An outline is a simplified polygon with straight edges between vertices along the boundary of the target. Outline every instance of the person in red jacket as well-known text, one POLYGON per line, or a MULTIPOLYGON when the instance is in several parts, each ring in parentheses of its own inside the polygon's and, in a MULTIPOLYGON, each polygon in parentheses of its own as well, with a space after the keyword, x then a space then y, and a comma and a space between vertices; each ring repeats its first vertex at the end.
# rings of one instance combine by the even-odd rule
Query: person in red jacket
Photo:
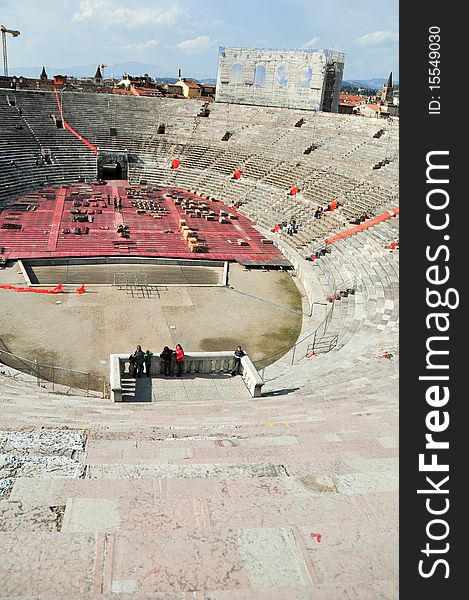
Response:
POLYGON ((175 348, 174 354, 176 359, 177 369, 177 376, 180 377, 182 373, 182 365, 184 358, 184 351, 181 345, 177 344, 175 348))

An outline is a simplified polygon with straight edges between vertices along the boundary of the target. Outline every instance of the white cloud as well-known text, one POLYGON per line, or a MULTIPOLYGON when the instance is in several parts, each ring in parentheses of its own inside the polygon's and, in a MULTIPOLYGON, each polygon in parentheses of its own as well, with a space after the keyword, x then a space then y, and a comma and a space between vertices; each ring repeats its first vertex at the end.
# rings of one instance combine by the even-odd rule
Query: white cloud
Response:
POLYGON ((369 46, 374 45, 384 44, 390 42, 397 42, 399 38, 399 34, 385 31, 376 31, 362 36, 357 39, 357 42, 361 45, 369 46))
POLYGON ((76 23, 80 23, 91 20, 98 21, 105 25, 112 26, 118 25, 130 28, 141 27, 147 25, 172 25, 176 23, 181 19, 187 17, 187 12, 176 3, 172 4, 167 9, 149 8, 128 8, 120 4, 114 0, 80 0, 80 9, 72 16, 72 22, 76 23))
POLYGON ((130 43, 123 46, 124 49, 132 51, 141 51, 147 49, 153 48, 157 46, 159 42, 155 38, 150 40, 140 42, 130 43))
POLYGON ((311 49, 315 47, 319 41, 321 39, 318 37, 314 37, 309 40, 310 41, 305 42, 302 46, 303 49, 311 49))
POLYGON ((203 52, 208 50, 212 48, 215 42, 208 37, 210 36, 203 35, 197 37, 193 39, 189 39, 176 44, 179 49, 188 54, 193 54, 203 52))

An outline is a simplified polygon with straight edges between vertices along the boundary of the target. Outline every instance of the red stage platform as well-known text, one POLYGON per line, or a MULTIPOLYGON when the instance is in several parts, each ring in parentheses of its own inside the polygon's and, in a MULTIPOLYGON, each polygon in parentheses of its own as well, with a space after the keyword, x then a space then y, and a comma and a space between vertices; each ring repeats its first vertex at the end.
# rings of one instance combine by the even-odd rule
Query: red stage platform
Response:
POLYGON ((105 185, 80 183, 37 191, 0 207, 0 258, 7 259, 115 256, 134 256, 223 260, 244 262, 253 261, 272 266, 287 262, 273 244, 263 242, 263 236, 255 230, 248 219, 220 202, 207 200, 181 189, 134 185, 124 181, 114 181, 105 185), (114 209, 114 198, 117 204, 114 209))

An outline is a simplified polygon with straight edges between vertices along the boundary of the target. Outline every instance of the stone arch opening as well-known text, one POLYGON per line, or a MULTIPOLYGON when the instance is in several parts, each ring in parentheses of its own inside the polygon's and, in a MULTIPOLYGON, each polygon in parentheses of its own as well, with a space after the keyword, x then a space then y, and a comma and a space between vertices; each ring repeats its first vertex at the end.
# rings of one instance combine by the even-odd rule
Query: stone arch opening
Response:
POLYGON ((277 67, 276 76, 276 83, 278 87, 283 88, 287 86, 288 84, 288 69, 286 65, 282 64, 277 67))
POLYGON ((127 153, 115 151, 106 151, 100 150, 97 161, 97 175, 99 180, 124 180, 128 179, 128 158, 127 153))
POLYGON ((266 69, 265 65, 259 64, 260 65, 256 65, 254 73, 254 79, 253 81, 254 85, 259 86, 261 87, 265 85, 266 75, 266 69))
POLYGON ((122 180, 122 167, 120 163, 115 160, 109 162, 102 165, 102 175, 101 179, 108 180, 122 180))
POLYGON ((230 79, 230 83, 243 83, 243 67, 242 65, 238 63, 233 65, 231 70, 230 79))
POLYGON ((298 86, 301 88, 309 88, 311 83, 312 77, 313 72, 311 66, 306 66, 302 71, 299 79, 298 86))

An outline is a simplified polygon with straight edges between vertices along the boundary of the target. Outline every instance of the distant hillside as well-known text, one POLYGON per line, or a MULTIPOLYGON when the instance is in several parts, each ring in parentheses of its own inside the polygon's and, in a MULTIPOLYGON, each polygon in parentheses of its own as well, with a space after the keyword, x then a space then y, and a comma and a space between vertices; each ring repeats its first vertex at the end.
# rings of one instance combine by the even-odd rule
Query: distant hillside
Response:
MULTIPOLYGON (((386 82, 388 78, 375 78, 371 79, 356 80, 354 79, 348 80, 343 80, 342 83, 343 86, 356 87, 363 87, 369 89, 381 89, 386 82)), ((393 85, 398 85, 399 82, 393 80, 393 85)))

